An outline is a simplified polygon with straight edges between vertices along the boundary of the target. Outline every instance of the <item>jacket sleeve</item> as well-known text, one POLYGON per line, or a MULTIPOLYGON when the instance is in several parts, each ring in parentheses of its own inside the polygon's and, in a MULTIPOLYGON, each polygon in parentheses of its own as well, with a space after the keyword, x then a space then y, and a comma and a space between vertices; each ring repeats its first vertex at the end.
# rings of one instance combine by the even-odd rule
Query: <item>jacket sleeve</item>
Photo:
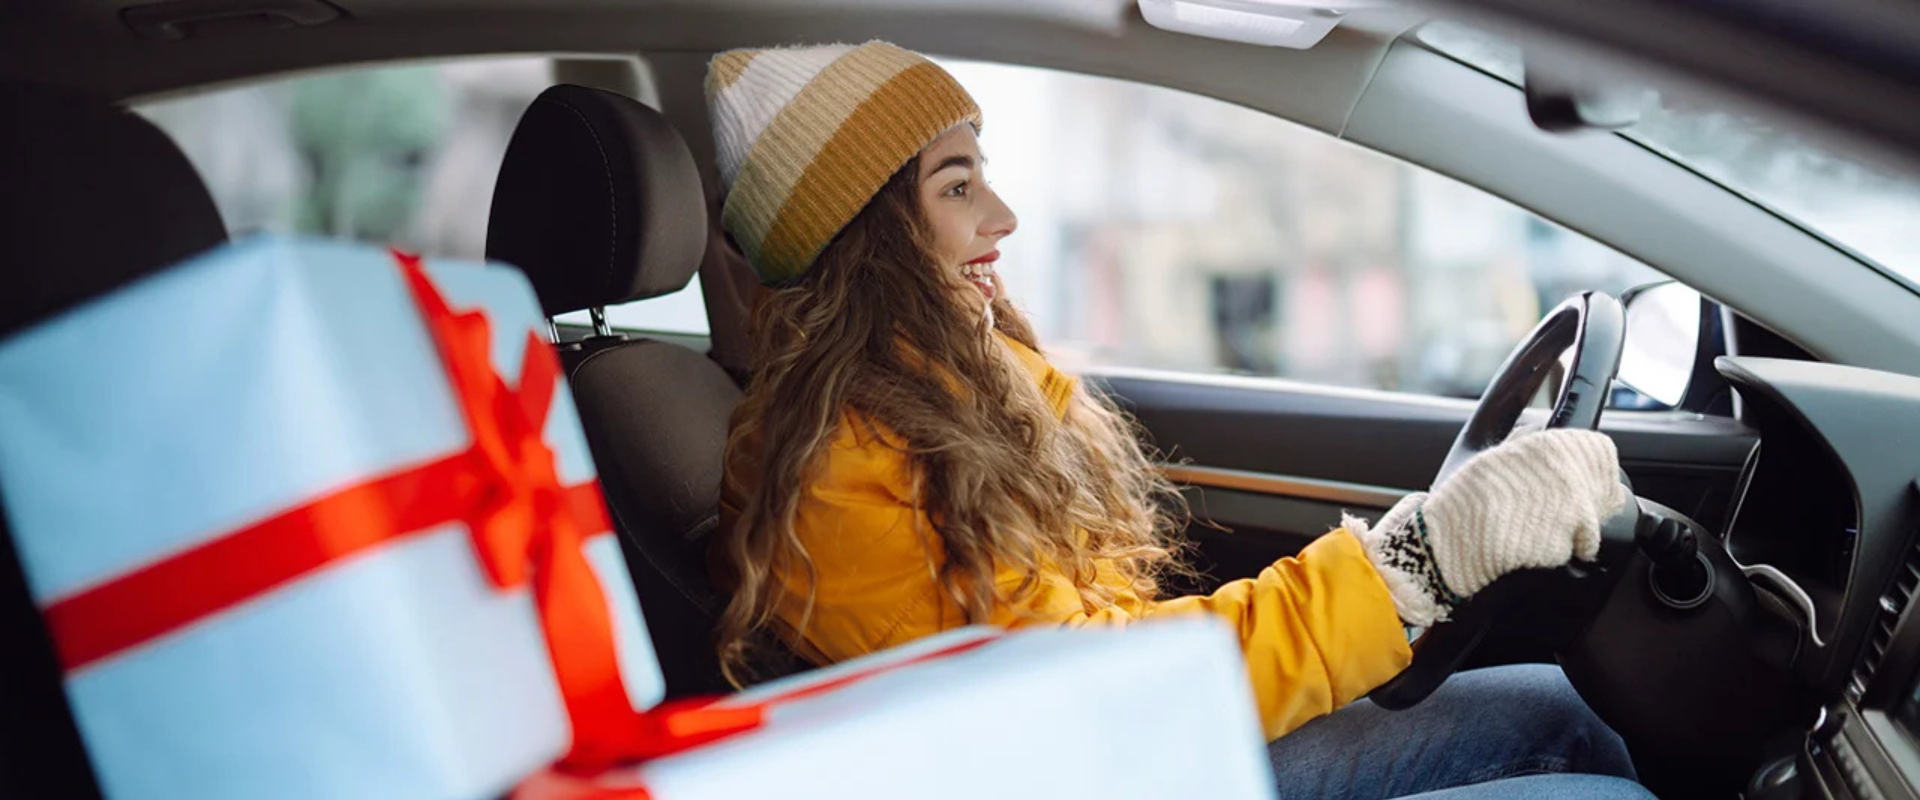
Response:
POLYGON ((1254 578, 1232 581, 1210 595, 1173 598, 1150 605, 1149 615, 1211 613, 1223 618, 1238 632, 1262 719, 1269 739, 1278 737, 1317 717, 1355 700, 1405 669, 1412 655, 1387 588, 1353 534, 1341 528, 1314 541, 1297 556, 1276 561, 1254 578))
MULTIPOLYGON (((1209 594, 1088 609, 1064 573, 1044 570, 1027 593, 994 609, 990 623, 1009 628, 1045 624, 1076 626, 1120 625, 1163 615, 1214 614, 1238 633, 1266 734, 1272 739, 1357 698, 1399 672, 1410 662, 1410 651, 1388 591, 1352 534, 1338 529, 1313 542, 1296 557, 1280 559, 1253 578, 1234 581, 1209 594)), ((842 433, 801 501, 799 535, 813 562, 812 577, 786 576, 787 600, 779 615, 815 657, 834 662, 899 644, 967 623, 960 605, 941 588, 936 573, 944 558, 924 517, 909 501, 906 456, 890 447, 842 433), (809 580, 814 588, 812 603, 803 602, 809 580)), ((1010 570, 996 579, 1006 591, 1022 583, 1010 570)))

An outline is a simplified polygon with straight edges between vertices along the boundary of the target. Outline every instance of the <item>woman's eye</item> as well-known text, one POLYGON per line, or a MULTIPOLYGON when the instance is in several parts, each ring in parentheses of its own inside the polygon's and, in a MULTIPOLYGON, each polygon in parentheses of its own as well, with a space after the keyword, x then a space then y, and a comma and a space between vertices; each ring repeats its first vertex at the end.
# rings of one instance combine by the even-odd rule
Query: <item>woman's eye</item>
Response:
POLYGON ((949 197, 962 198, 967 195, 968 182, 963 181, 956 184, 945 192, 945 195, 949 197))

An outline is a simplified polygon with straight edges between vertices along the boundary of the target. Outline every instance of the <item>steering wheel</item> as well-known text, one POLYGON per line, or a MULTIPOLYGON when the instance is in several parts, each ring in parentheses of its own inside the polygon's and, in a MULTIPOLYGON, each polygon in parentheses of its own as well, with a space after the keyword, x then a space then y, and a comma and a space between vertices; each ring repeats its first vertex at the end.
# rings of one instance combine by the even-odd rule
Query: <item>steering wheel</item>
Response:
MULTIPOLYGON (((1456 439, 1433 484, 1437 487, 1477 454, 1503 442, 1564 352, 1571 350, 1572 359, 1545 427, 1596 429, 1619 363, 1626 326, 1622 304, 1604 293, 1587 292, 1567 300, 1550 312, 1506 359, 1456 439)), ((1376 704, 1389 709, 1404 709, 1421 701, 1462 665, 1505 607, 1513 603, 1518 585, 1511 575, 1499 578, 1450 614, 1450 620, 1436 623, 1414 642, 1411 666, 1368 694, 1376 704)), ((1622 516, 1638 517, 1630 502, 1628 510, 1606 522, 1603 540, 1614 541, 1622 529, 1630 542, 1635 521, 1622 516)), ((1578 579, 1585 573, 1573 565, 1556 570, 1578 579)))

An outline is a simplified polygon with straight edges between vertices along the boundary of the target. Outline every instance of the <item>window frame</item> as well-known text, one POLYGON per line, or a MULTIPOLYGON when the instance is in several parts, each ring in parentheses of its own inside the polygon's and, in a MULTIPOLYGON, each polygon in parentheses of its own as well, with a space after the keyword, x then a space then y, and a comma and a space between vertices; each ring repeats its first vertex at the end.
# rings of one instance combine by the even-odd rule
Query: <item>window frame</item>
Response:
MULTIPOLYGON (((1515 209, 1531 219, 1591 245, 1596 245, 1670 280, 1680 281, 1658 266, 1560 222, 1514 198, 1394 153, 1281 116, 1265 109, 1192 90, 1132 78, 1103 75, 1058 67, 967 58, 953 60, 1049 72, 1124 83, 1156 90, 1176 92, 1260 114, 1351 147, 1404 168, 1446 180, 1515 209)), ((1244 388, 1263 388, 1285 393, 1351 393, 1378 399, 1393 398, 1473 406, 1477 400, 1418 391, 1344 385, 1294 377, 1250 375, 1095 363, 1081 369, 1082 374, 1096 379, 1125 378, 1205 385, 1228 385, 1244 388)), ((1695 377, 1681 403, 1672 408, 1639 409, 1613 406, 1610 399, 1608 413, 1660 416, 1705 414, 1730 416, 1725 382, 1713 371, 1711 354, 1726 354, 1729 343, 1728 328, 1720 322, 1724 307, 1702 296, 1712 313, 1703 315, 1703 334, 1695 360, 1695 377), (1711 331, 1705 330, 1711 318, 1711 331)), ((1615 383, 1616 390, 1637 394, 1623 384, 1615 383)), ((1473 70, 1494 80, 1499 78, 1477 69, 1473 70)))

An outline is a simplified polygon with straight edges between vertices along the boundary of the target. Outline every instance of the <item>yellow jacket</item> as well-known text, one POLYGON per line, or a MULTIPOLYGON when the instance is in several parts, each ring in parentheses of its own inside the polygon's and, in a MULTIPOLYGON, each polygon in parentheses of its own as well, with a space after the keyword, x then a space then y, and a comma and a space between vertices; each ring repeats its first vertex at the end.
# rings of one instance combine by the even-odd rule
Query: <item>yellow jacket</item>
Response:
MULTIPOLYGON (((1314 541, 1296 557, 1280 559, 1254 578, 1232 581, 1211 594, 1146 602, 1128 592, 1107 608, 1088 608, 1064 573, 1044 570, 1034 591, 1015 606, 996 607, 989 622, 1006 628, 1036 624, 1119 625, 1157 616, 1210 613, 1224 619, 1239 635, 1266 734, 1274 739, 1357 698, 1405 668, 1411 654, 1387 589, 1352 534, 1338 529, 1314 541)), ((830 663, 891 647, 966 623, 964 611, 941 589, 935 575, 946 554, 915 531, 932 531, 912 496, 909 460, 895 434, 848 411, 832 440, 819 472, 799 502, 797 532, 815 567, 814 598, 806 628, 793 647, 815 663, 830 663)), ((1040 355, 1010 339, 1003 339, 1033 374, 1058 414, 1064 414, 1077 381, 1053 368, 1040 355)), ((753 453, 728 452, 720 524, 734 525, 756 471, 753 453)), ((792 633, 806 611, 806 576, 788 574, 776 614, 792 633)), ((1004 590, 1017 586, 1022 576, 1008 569, 997 577, 1004 590)))

